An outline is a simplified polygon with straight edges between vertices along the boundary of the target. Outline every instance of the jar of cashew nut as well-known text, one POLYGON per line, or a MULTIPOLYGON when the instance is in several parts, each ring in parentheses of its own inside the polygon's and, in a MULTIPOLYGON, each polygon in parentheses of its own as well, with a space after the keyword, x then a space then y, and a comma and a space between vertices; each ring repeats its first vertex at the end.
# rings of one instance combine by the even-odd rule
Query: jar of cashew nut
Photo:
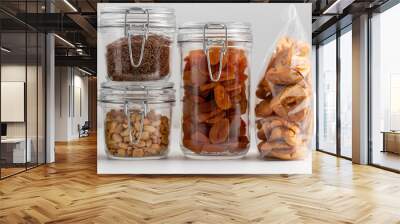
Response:
POLYGON ((101 116, 104 121, 104 131, 105 147, 107 155, 112 159, 159 159, 167 156, 169 149, 171 126, 172 109, 175 103, 175 91, 173 88, 173 83, 166 82, 150 83, 138 83, 134 85, 126 85, 109 82, 102 84, 100 96, 99 100, 102 106, 102 112, 101 116))
POLYGON ((248 127, 249 121, 249 90, 250 60, 252 41, 252 32, 249 24, 232 22, 233 23, 188 23, 179 28, 178 41, 181 53, 181 69, 182 79, 181 83, 182 117, 182 128, 181 147, 186 157, 198 159, 234 159, 243 157, 249 149, 249 131, 248 127))

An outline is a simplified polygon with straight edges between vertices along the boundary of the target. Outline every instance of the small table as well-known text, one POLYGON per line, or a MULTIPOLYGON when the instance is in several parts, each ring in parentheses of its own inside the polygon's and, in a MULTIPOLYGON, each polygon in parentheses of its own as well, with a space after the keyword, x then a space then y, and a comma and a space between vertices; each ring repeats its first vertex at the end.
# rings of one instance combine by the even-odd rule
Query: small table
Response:
POLYGON ((389 152, 393 153, 400 154, 400 131, 384 131, 380 133, 384 134, 383 135, 383 148, 382 152, 389 152))
POLYGON ((30 138, 24 139, 26 138, 8 138, 4 139, 1 139, 1 150, 2 150, 1 154, 2 158, 0 159, 5 159, 7 163, 11 163, 18 164, 22 163, 31 162, 31 145, 32 143, 30 138), (27 141, 26 154, 25 153, 25 147, 27 141))

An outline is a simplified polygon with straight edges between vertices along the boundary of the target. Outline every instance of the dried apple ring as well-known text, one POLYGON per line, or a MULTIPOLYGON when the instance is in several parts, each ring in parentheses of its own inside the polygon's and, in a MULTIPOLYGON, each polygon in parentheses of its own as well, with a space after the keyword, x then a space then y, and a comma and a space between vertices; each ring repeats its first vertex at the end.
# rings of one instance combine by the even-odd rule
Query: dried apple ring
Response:
POLYGON ((224 118, 214 124, 211 128, 209 134, 209 139, 211 143, 218 144, 225 142, 229 134, 229 119, 225 118, 224 118))
POLYGON ((270 116, 273 112, 273 110, 271 106, 271 98, 263 100, 258 104, 257 104, 255 109, 255 113, 257 117, 266 117, 270 116))
POLYGON ((289 114, 292 114, 299 111, 299 107, 307 107, 307 102, 309 99, 309 95, 307 91, 303 86, 299 85, 293 85, 295 86, 290 86, 286 88, 277 96, 273 98, 271 102, 271 106, 275 113, 282 117, 288 117, 289 114))
POLYGON ((214 93, 215 101, 218 107, 222 109, 222 110, 226 110, 232 107, 232 103, 229 95, 226 91, 224 87, 221 85, 217 85, 214 89, 214 93))

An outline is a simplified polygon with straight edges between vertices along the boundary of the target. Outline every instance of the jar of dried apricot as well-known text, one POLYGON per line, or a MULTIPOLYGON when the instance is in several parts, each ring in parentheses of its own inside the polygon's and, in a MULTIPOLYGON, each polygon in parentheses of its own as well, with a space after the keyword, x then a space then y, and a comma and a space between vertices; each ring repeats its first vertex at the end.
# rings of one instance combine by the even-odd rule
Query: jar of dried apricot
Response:
POLYGON ((101 102, 103 112, 100 115, 104 121, 104 136, 106 152, 109 158, 116 159, 158 159, 166 157, 168 153, 170 140, 172 109, 175 102, 175 92, 173 88, 173 83, 166 82, 150 83, 138 83, 135 85, 124 85, 108 82, 102 84, 102 87, 99 101, 101 102))
POLYGON ((252 41, 251 27, 248 23, 188 23, 179 28, 178 41, 182 60, 181 65, 182 80, 181 84, 182 108, 182 126, 181 147, 185 155, 191 158, 208 159, 212 158, 221 159, 231 159, 244 157, 249 148, 249 90, 250 60, 252 41))

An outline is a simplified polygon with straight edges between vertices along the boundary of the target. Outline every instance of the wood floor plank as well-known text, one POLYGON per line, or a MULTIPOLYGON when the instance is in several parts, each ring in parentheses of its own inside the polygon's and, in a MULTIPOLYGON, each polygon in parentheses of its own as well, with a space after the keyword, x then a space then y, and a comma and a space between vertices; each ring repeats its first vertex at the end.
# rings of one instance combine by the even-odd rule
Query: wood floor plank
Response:
POLYGON ((0 223, 159 223, 369 223, 400 223, 400 175, 368 166, 354 165, 349 161, 317 152, 313 156, 313 175, 288 175, 252 176, 247 175, 221 176, 191 175, 169 176, 96 175, 96 140, 94 136, 69 143, 58 143, 56 147, 56 163, 37 168, 4 180, 0 181, 0 223))

